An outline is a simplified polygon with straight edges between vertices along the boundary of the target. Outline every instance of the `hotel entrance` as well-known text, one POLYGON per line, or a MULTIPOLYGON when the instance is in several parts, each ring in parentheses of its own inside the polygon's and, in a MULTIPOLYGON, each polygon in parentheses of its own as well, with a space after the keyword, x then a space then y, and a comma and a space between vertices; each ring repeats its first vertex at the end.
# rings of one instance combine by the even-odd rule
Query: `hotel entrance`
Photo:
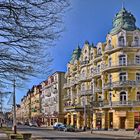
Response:
POLYGON ((125 129, 125 123, 126 117, 120 117, 120 129, 125 129))

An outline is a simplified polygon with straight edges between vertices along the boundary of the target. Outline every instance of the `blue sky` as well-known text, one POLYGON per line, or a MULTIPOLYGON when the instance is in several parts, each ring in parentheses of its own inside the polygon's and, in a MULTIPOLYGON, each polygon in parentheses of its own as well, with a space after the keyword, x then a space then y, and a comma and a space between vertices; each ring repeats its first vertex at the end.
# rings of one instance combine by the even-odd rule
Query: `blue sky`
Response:
MULTIPOLYGON (((56 46, 50 50, 51 56, 52 56, 54 60, 51 66, 52 70, 53 68, 53 72, 56 71, 66 71, 66 66, 71 57, 71 55, 73 51, 78 45, 79 44, 81 48, 87 39, 90 43, 94 43, 95 45, 99 42, 104 42, 107 34, 110 30, 112 27, 112 21, 116 13, 121 9, 123 0, 70 0, 71 4, 71 10, 67 11, 63 19, 64 21, 65 30, 61 35, 63 36, 56 42, 56 46)), ((139 28, 140 26, 140 0, 124 0, 124 7, 134 15, 136 19, 136 24, 139 28)), ((32 78, 27 84, 27 89, 17 91, 16 96, 17 94, 17 103, 19 103, 21 99, 26 93, 28 88, 32 88, 32 85, 38 84, 42 81, 46 79, 47 79, 47 77, 43 79, 32 78)))

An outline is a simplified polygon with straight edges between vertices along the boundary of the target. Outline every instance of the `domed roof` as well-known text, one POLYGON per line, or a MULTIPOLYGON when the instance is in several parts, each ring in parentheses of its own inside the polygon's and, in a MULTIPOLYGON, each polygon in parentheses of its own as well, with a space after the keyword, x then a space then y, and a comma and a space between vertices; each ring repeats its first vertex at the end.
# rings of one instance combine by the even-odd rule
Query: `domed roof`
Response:
POLYGON ((70 63, 73 64, 74 64, 75 59, 76 60, 79 60, 81 53, 81 48, 78 46, 73 52, 72 57, 70 63))
POLYGON ((136 20, 134 16, 123 7, 115 16, 113 20, 113 27, 111 31, 110 32, 111 34, 115 34, 117 33, 122 29, 126 30, 127 31, 133 31, 137 29, 136 25, 135 24, 136 20))

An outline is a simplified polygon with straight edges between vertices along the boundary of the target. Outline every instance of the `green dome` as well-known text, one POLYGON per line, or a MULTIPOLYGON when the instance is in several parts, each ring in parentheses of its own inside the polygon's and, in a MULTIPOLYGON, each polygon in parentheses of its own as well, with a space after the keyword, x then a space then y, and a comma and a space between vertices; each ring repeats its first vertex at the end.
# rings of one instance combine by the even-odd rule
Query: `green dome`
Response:
POLYGON ((78 46, 73 52, 72 57, 70 63, 73 64, 74 64, 75 59, 76 60, 79 60, 81 53, 81 48, 78 46))
POLYGON ((136 20, 134 16, 124 8, 122 8, 116 15, 114 19, 113 20, 113 27, 110 33, 112 34, 116 34, 122 29, 123 29, 127 31, 133 31, 137 29, 136 25, 135 24, 136 20))

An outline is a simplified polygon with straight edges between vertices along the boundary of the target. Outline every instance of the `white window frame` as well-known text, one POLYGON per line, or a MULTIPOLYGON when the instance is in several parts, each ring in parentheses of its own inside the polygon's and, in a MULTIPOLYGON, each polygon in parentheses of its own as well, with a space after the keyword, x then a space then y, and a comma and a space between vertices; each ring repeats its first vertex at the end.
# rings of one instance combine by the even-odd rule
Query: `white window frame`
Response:
POLYGON ((127 78, 128 76, 127 76, 127 72, 121 72, 119 73, 119 82, 124 82, 127 81, 127 78), (122 77, 123 80, 120 80, 121 78, 120 79, 122 73, 125 73, 125 76, 124 75, 122 77), (123 77, 126 77, 126 78, 123 77), (124 79, 126 79, 124 80, 124 79))
POLYGON ((136 55, 135 58, 135 64, 140 64, 140 55, 136 55))
POLYGON ((127 64, 127 56, 125 54, 121 54, 120 56, 119 54, 119 66, 126 66, 127 64))

